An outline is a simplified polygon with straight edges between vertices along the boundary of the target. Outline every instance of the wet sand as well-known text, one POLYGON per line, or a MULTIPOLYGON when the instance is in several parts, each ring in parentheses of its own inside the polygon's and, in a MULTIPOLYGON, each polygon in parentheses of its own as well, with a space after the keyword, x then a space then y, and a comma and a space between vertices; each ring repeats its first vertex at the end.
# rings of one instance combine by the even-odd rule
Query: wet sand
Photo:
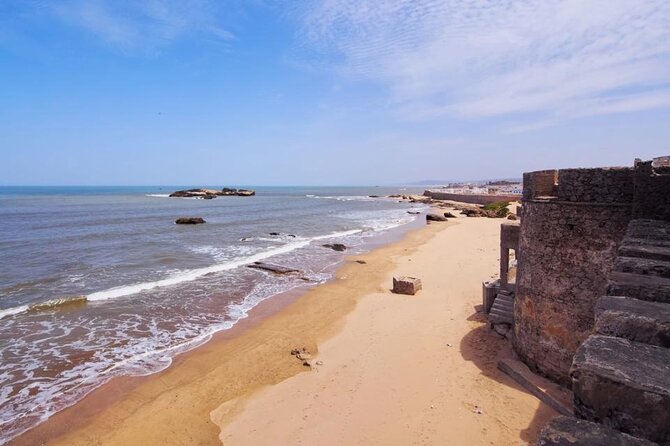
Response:
POLYGON ((240 444, 388 444, 515 445, 532 442, 545 421, 556 414, 496 369, 497 358, 510 355, 508 342, 487 328, 483 315, 474 309, 481 301, 481 282, 498 272, 499 219, 464 218, 448 223, 438 223, 410 233, 400 241, 360 256, 351 257, 337 272, 336 279, 300 295, 284 295, 259 306, 247 320, 198 349, 178 357, 172 367, 154 376, 115 380, 23 436, 12 444, 103 445, 185 445, 240 444), (421 277, 424 288, 416 297, 390 294, 391 277, 402 273, 421 277), (310 369, 290 354, 291 349, 304 347, 324 363, 310 369))

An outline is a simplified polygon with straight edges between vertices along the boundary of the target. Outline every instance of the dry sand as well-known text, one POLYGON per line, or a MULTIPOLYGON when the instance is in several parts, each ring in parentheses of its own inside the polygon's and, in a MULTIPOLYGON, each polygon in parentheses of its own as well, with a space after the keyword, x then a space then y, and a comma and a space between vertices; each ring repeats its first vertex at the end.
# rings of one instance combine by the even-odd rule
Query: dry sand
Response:
POLYGON ((510 355, 508 342, 487 328, 483 315, 474 309, 481 302, 481 283, 498 271, 499 219, 465 218, 450 223, 437 223, 407 235, 402 241, 351 259, 337 273, 336 280, 316 288, 298 298, 282 297, 258 310, 255 317, 194 351, 179 357, 170 369, 147 378, 114 381, 17 440, 14 444, 102 445, 215 445, 222 439, 225 445, 377 445, 516 445, 533 442, 543 424, 557 413, 535 399, 496 369, 497 358, 510 355), (414 297, 389 293, 392 275, 415 275, 422 279, 424 289, 414 297), (322 364, 310 370, 288 352, 294 348, 308 348, 322 364), (273 312, 272 306, 284 306, 269 317, 257 317, 273 312))

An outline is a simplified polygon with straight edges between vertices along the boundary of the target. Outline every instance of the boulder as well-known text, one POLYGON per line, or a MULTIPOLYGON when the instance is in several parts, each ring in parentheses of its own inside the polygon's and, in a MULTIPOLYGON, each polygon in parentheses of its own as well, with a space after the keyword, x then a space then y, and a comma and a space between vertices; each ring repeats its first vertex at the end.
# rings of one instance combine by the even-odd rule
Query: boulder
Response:
POLYGON ((238 190, 236 195, 239 196, 253 196, 257 193, 256 192, 252 190, 251 190, 242 189, 238 190))
POLYGON ((332 249, 332 250, 341 252, 346 250, 347 248, 344 244, 336 243, 334 244, 324 244, 322 245, 323 247, 332 249))
POLYGON ((207 222, 202 218, 200 217, 180 217, 175 220, 175 224, 203 224, 207 222))
POLYGON ((397 278, 395 276, 393 279, 393 292, 397 294, 415 295, 418 291, 422 289, 421 280, 417 278, 413 277, 406 276, 402 276, 397 278))
POLYGON ((440 222, 443 221, 447 221, 447 218, 445 216, 431 213, 426 215, 426 220, 429 221, 436 221, 440 222))
POLYGON ((509 214, 507 217, 508 220, 518 220, 518 219, 517 215, 513 214, 509 214))
POLYGON ((444 215, 445 218, 457 218, 457 216, 450 212, 445 212, 444 215))

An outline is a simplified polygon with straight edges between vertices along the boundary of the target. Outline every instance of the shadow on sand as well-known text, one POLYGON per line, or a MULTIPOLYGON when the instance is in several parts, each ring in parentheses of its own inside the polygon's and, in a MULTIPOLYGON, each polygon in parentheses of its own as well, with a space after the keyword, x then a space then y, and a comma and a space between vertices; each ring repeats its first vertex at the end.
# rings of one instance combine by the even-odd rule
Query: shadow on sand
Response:
MULTIPOLYGON (((471 322, 478 322, 483 324, 472 329, 462 340, 460 346, 460 352, 464 359, 473 363, 480 369, 483 375, 501 384, 531 395, 529 392, 504 373, 497 368, 498 360, 507 357, 515 357, 510 342, 489 328, 488 321, 480 305, 475 307, 475 312, 466 319, 471 322)), ((534 444, 538 437, 540 431, 549 420, 559 415, 555 410, 541 402, 528 427, 520 432, 521 439, 530 445, 534 444)), ((552 383, 547 386, 558 386, 552 383)))

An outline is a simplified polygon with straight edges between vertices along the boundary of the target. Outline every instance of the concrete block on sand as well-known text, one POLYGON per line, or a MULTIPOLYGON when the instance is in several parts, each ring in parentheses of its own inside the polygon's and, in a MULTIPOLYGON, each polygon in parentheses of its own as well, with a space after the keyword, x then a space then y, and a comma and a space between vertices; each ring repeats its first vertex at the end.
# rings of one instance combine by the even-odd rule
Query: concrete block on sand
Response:
POLYGON ((422 289, 421 280, 417 278, 406 276, 402 276, 393 278, 393 292, 397 294, 415 295, 418 291, 422 289))

